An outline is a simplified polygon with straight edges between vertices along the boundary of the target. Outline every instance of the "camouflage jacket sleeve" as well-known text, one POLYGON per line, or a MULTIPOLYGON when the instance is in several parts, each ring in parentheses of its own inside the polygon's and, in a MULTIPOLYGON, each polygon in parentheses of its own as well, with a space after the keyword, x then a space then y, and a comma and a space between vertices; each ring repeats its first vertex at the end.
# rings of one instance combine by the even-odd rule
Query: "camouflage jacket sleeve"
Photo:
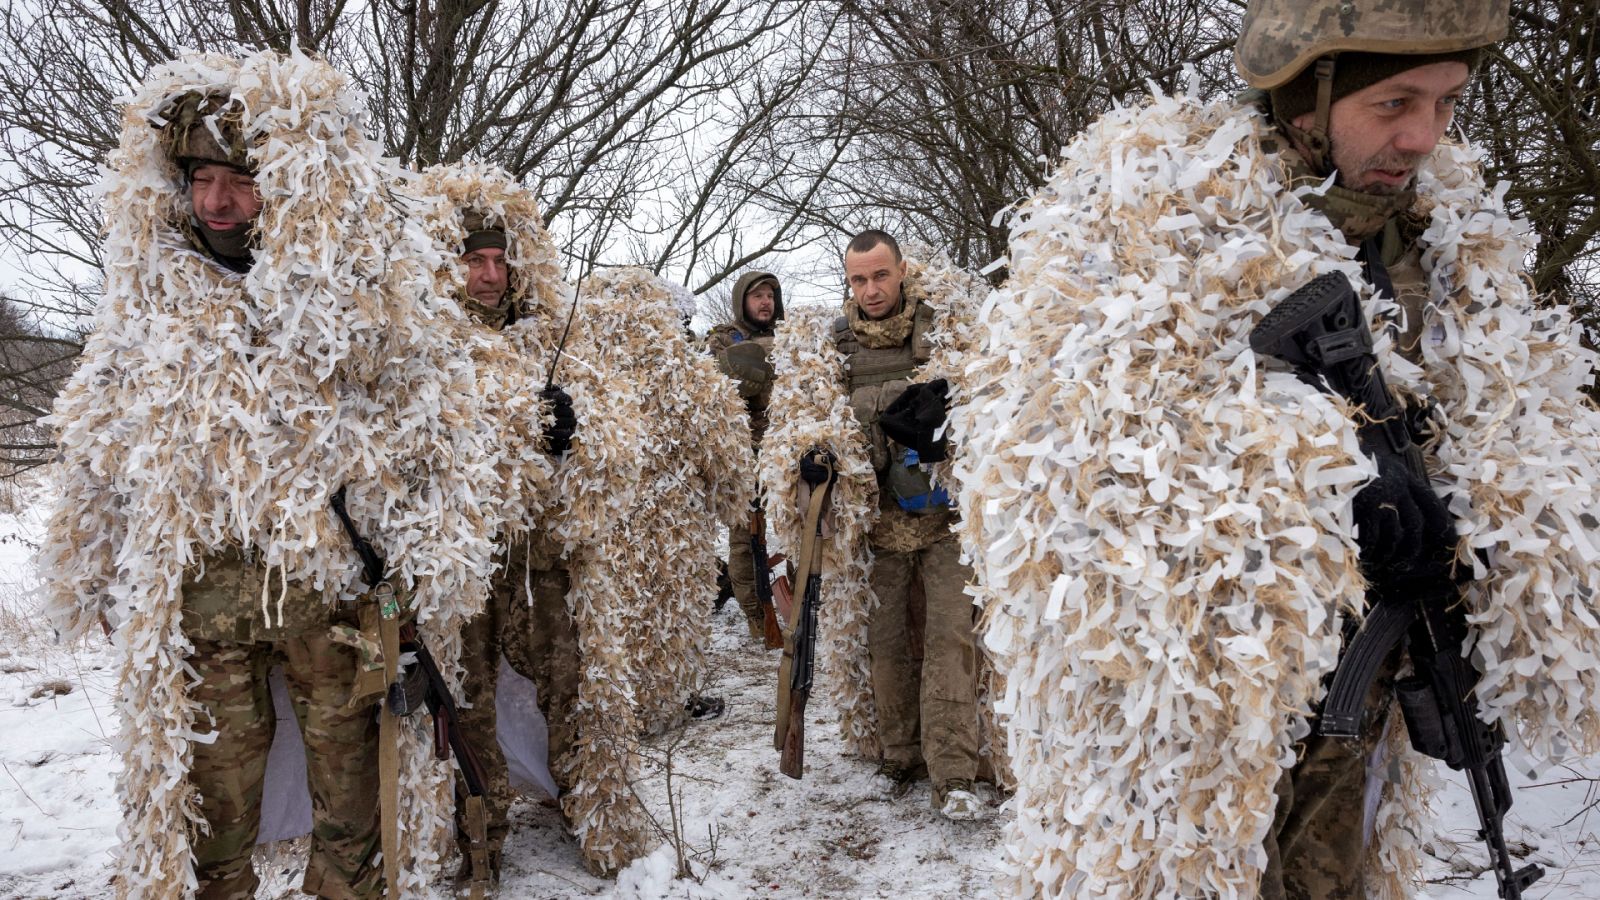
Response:
POLYGON ((707 353, 720 359, 728 348, 736 342, 737 331, 731 325, 719 325, 712 328, 706 336, 705 345, 707 353))
POLYGON ((765 348, 752 339, 741 340, 739 332, 733 326, 723 325, 712 330, 707 337, 707 349, 716 360, 721 371, 735 381, 741 397, 748 401, 761 397, 767 390, 771 375, 765 348), (746 349, 730 354, 733 347, 747 345, 746 349), (760 360, 751 358, 754 352, 760 352, 760 360))

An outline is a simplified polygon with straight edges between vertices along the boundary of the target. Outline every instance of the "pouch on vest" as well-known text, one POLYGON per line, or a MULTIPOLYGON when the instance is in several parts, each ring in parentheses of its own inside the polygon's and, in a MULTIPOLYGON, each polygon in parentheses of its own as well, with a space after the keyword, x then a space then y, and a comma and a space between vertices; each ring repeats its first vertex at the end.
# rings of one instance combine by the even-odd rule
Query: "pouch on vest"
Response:
POLYGON ((914 515, 924 515, 933 513, 950 506, 950 497, 944 486, 934 487, 928 470, 920 465, 920 458, 914 449, 904 447, 898 456, 894 458, 887 471, 887 482, 890 492, 902 510, 914 515))

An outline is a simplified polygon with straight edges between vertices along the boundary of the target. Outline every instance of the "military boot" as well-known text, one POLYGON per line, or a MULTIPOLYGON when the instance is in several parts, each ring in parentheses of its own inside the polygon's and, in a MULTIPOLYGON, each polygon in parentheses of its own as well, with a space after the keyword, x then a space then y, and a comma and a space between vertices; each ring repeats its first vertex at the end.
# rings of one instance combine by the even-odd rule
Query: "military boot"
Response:
POLYGON ((947 779, 937 786, 933 794, 933 805, 945 818, 955 821, 968 821, 980 818, 984 810, 983 804, 974 791, 972 781, 964 778, 947 779))
POLYGON ((909 765, 885 758, 880 764, 875 775, 875 780, 880 789, 891 798, 899 798, 908 793, 921 775, 925 773, 925 767, 918 765, 909 765))

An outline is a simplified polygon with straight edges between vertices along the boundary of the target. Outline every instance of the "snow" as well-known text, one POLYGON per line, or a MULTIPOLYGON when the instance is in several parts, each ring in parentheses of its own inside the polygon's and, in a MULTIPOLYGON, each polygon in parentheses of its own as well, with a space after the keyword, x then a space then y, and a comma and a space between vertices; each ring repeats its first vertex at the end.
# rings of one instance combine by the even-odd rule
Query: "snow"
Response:
MULTIPOLYGON (((530 796, 512 807, 513 831, 506 848, 501 896, 520 898, 612 897, 633 898, 975 897, 989 895, 1000 857, 1000 799, 985 791, 992 815, 979 823, 947 823, 933 812, 926 783, 902 799, 888 800, 874 787, 871 763, 845 756, 831 710, 817 703, 808 731, 805 780, 796 782, 779 775, 771 737, 777 654, 751 648, 734 603, 714 618, 710 692, 726 698, 729 710, 720 720, 689 723, 645 743, 641 794, 664 836, 672 835, 675 807, 689 877, 679 877, 679 855, 670 839, 610 881, 591 877, 579 864, 576 844, 562 833, 556 812, 530 796), (669 775, 674 802, 667 801, 669 775)), ((40 515, 27 508, 0 516, 0 797, 0 899, 106 897, 118 817, 114 785, 119 763, 112 750, 114 676, 103 641, 57 647, 32 613, 30 546, 38 540, 40 515)), ((1532 776, 1512 772, 1516 801, 1506 823, 1514 852, 1546 867, 1547 873, 1528 897, 1600 900, 1600 757, 1532 776)), ((1496 897, 1468 795, 1461 776, 1445 771, 1438 805, 1444 827, 1429 846, 1427 900, 1496 897)), ((259 855, 266 875, 261 896, 295 898, 301 863, 292 844, 259 855)))

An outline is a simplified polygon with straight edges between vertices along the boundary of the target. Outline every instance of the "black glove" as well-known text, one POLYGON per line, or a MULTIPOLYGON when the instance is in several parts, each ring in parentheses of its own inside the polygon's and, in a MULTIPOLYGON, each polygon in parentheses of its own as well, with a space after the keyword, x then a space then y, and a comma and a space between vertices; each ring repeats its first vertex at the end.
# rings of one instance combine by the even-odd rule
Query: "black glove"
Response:
POLYGON ((541 390, 540 397, 551 404, 553 416, 553 422, 544 432, 547 453, 558 458, 564 455, 570 447, 577 425, 571 397, 560 386, 553 386, 541 390))
POLYGON ((1450 578, 1457 540, 1453 518, 1444 502, 1425 480, 1413 474, 1400 463, 1380 461, 1380 476, 1360 491, 1354 499, 1353 509, 1362 566, 1370 582, 1380 588, 1394 587, 1413 580, 1450 578))
POLYGON ((914 384, 905 389, 879 417, 879 424, 886 435, 901 445, 915 449, 921 462, 934 463, 947 459, 948 441, 942 438, 935 442, 934 435, 945 422, 948 411, 948 385, 946 379, 941 378, 922 384, 914 384))
POLYGON ((738 382, 741 396, 748 398, 759 395, 772 378, 773 372, 766 350, 757 341, 747 340, 728 347, 723 354, 723 370, 738 382))
POLYGON ((831 454, 822 450, 813 450, 802 457, 799 464, 799 470, 802 481, 814 489, 830 481, 833 476, 833 458, 831 454))

